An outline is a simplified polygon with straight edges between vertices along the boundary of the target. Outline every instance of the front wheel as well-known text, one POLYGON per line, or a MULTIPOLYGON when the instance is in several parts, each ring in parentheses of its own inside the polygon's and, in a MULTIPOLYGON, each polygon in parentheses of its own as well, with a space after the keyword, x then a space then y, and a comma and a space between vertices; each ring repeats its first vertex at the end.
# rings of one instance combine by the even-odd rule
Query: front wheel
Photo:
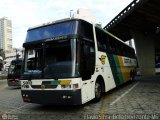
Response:
POLYGON ((94 102, 96 102, 100 101, 100 100, 102 96, 102 84, 101 86, 100 82, 96 82, 95 85, 95 95, 94 102))

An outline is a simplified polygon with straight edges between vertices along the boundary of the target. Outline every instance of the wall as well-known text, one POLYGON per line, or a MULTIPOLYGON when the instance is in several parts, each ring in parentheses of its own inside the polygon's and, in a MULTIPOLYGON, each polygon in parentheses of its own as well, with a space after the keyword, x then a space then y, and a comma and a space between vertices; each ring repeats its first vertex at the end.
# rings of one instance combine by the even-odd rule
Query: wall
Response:
POLYGON ((135 44, 138 60, 139 66, 141 73, 142 76, 150 76, 155 75, 155 42, 154 38, 155 39, 153 34, 143 33, 139 31, 137 31, 131 30, 131 32, 135 42, 135 44))

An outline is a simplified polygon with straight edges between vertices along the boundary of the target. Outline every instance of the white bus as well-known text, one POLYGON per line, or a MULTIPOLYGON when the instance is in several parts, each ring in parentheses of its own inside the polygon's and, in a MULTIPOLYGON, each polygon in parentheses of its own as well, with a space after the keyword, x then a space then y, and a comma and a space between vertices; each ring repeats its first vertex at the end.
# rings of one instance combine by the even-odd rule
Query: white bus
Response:
POLYGON ((68 104, 71 105, 78 105, 83 104, 91 100, 98 101, 101 99, 103 92, 106 92, 134 78, 137 63, 136 60, 134 49, 124 43, 114 36, 108 32, 99 27, 84 20, 73 18, 54 22, 31 28, 27 32, 26 42, 22 45, 25 49, 24 60, 24 68, 21 77, 21 91, 22 97, 24 102, 31 102, 29 103, 64 105, 68 104), (31 57, 29 57, 33 51, 34 51, 34 55, 31 57))

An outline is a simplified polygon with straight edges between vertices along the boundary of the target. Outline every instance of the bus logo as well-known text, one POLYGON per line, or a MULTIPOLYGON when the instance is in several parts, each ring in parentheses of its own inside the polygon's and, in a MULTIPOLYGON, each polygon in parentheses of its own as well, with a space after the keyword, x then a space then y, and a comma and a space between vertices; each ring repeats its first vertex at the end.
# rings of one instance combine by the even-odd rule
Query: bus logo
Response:
POLYGON ((101 54, 101 58, 99 58, 102 64, 104 65, 105 64, 105 60, 106 56, 102 55, 101 54))

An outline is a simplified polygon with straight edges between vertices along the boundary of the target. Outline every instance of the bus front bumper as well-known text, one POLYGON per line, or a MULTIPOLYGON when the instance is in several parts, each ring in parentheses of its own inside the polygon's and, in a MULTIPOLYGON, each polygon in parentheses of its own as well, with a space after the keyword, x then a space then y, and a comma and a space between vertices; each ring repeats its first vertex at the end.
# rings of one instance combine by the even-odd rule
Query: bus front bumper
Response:
POLYGON ((22 97, 24 102, 34 103, 46 105, 78 105, 82 104, 81 94, 81 90, 79 89, 75 89, 77 90, 21 90, 22 97))

